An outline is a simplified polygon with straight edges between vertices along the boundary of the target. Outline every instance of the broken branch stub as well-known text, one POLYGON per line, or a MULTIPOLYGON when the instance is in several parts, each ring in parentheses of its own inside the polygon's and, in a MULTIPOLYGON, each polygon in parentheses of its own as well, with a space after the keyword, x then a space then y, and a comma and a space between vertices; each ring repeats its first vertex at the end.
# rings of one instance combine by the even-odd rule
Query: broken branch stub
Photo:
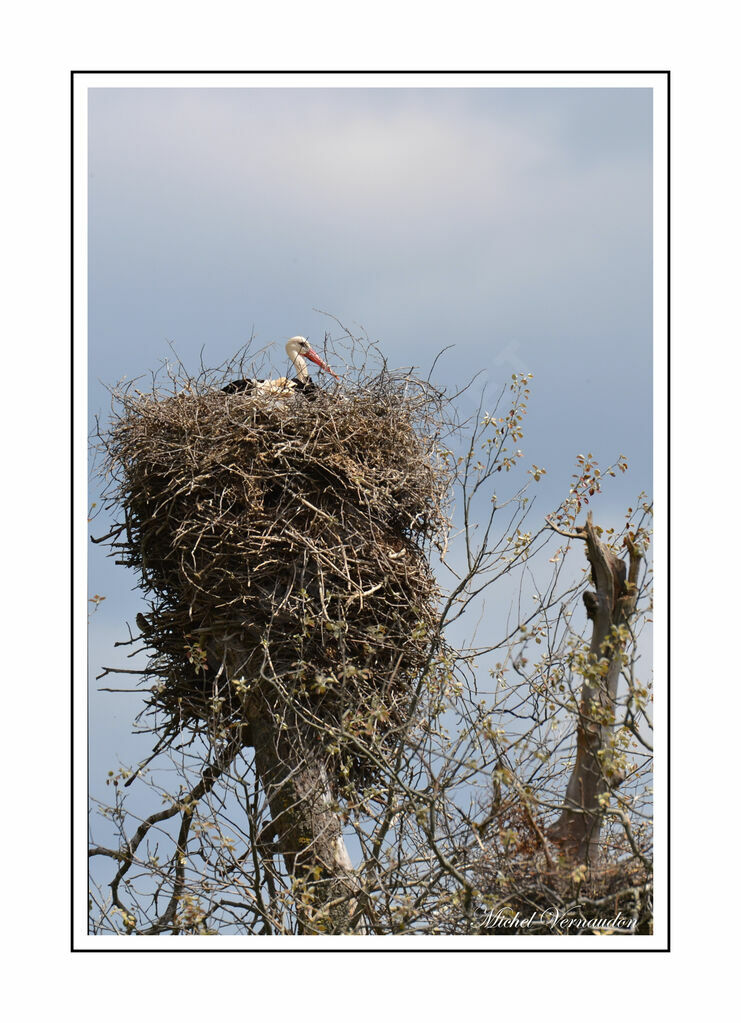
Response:
POLYGON ((590 513, 584 526, 574 536, 586 542, 586 553, 591 567, 594 590, 586 591, 583 598, 592 627, 588 668, 585 674, 580 697, 576 735, 576 760, 567 786, 562 814, 548 832, 548 837, 562 848, 567 857, 574 862, 594 863, 597 857, 603 812, 599 798, 610 789, 618 786, 623 779, 610 771, 601 755, 608 743, 614 724, 616 698, 625 645, 625 628, 635 610, 638 575, 642 554, 634 542, 626 538, 630 561, 629 567, 600 540, 590 513))

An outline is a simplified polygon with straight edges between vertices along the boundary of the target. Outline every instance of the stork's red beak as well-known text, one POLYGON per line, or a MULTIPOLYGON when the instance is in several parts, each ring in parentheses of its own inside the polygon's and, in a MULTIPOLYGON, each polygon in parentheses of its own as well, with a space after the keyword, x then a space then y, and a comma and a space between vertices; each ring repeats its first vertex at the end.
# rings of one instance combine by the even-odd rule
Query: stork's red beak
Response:
POLYGON ((313 349, 309 348, 305 353, 305 357, 338 380, 340 379, 330 368, 317 354, 313 349))

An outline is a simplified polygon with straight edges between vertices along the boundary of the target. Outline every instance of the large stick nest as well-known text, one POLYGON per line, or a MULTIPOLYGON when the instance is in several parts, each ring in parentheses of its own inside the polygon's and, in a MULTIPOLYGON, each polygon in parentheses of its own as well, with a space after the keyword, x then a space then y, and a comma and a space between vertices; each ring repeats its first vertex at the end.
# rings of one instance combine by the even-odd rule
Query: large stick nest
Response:
POLYGON ((429 673, 437 647, 438 593, 428 560, 430 546, 444 537, 449 471, 436 443, 446 401, 422 381, 381 373, 347 386, 276 398, 254 393, 223 394, 218 388, 225 378, 178 379, 168 395, 155 386, 146 394, 130 386, 114 390, 114 418, 102 437, 110 482, 106 497, 118 520, 109 541, 120 562, 137 569, 151 608, 136 621, 152 656, 147 670, 153 684, 147 706, 156 713, 160 735, 219 721, 220 729, 246 726, 258 715, 270 714, 314 734, 334 758, 333 767, 346 778, 368 772, 368 763, 406 722, 420 681, 429 673))

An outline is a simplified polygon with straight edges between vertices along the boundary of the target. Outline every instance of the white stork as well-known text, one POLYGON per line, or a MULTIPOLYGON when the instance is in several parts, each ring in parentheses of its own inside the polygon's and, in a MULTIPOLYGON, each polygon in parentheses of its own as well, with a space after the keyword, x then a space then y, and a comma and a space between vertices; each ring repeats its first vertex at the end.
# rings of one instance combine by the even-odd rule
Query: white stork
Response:
POLYGON ((303 392, 311 392, 316 386, 309 376, 307 358, 336 379, 340 379, 311 347, 304 336, 294 336, 286 343, 286 351, 296 370, 297 375, 293 378, 283 377, 270 380, 242 379, 231 382, 221 390, 228 394, 240 392, 252 392, 259 394, 278 396, 294 391, 303 392))

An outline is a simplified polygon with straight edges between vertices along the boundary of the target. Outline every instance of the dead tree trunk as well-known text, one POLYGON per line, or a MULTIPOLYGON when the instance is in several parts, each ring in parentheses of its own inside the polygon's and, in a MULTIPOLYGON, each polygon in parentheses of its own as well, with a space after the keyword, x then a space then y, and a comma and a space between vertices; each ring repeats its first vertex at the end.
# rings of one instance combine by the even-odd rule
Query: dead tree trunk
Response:
POLYGON ((303 742, 295 729, 281 730, 273 714, 267 708, 251 722, 250 732, 255 751, 256 770, 267 797, 271 813, 273 831, 293 882, 300 933, 362 933, 358 918, 357 884, 342 833, 341 820, 321 753, 308 742, 303 742))
POLYGON ((567 787, 561 816, 548 832, 550 839, 560 845, 571 862, 594 863, 597 857, 602 819, 601 796, 623 780, 614 775, 603 761, 602 755, 614 726, 615 704, 625 645, 624 628, 635 609, 638 572, 642 556, 631 540, 625 540, 631 560, 626 579, 626 564, 600 541, 590 513, 583 528, 568 536, 585 540, 595 591, 586 591, 583 598, 592 627, 589 664, 582 688, 578 715, 576 760, 567 787))
MULTIPOLYGON (((341 817, 321 747, 315 736, 306 735, 298 716, 293 714, 280 686, 261 692, 246 692, 242 697, 246 744, 255 748, 255 772, 269 804, 271 822, 261 831, 260 842, 266 844, 277 838, 277 850, 283 857, 291 882, 299 931, 304 934, 327 933, 337 934, 364 933, 360 904, 356 896, 359 886, 343 837, 341 817)), ((255 679, 267 671, 267 665, 262 646, 244 633, 212 638, 208 648, 209 664, 216 677, 255 679)))

